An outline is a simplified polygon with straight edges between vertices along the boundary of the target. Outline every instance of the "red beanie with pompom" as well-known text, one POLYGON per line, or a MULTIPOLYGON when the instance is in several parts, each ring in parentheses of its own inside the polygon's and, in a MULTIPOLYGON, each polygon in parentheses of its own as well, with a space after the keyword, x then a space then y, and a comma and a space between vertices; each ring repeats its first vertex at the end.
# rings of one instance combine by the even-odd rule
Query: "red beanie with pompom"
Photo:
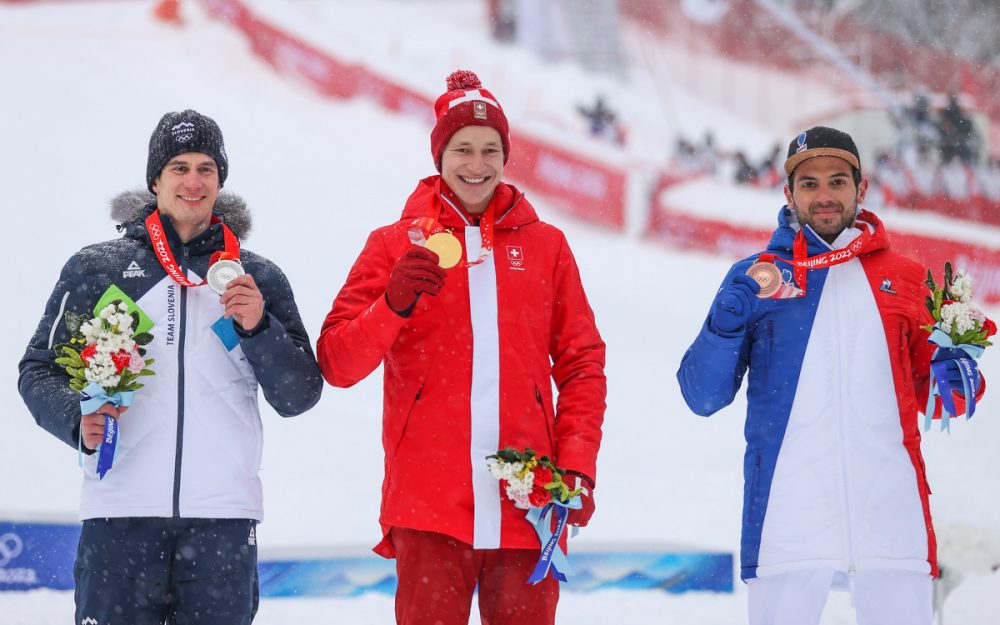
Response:
POLYGON ((445 147, 453 135, 463 127, 473 125, 493 127, 501 137, 504 165, 507 161, 510 153, 510 142, 508 121, 498 101, 489 91, 483 88, 478 78, 473 72, 466 70, 458 70, 449 75, 446 81, 447 91, 436 100, 434 107, 436 118, 436 124, 431 134, 431 148, 436 168, 441 172, 441 158, 445 147))

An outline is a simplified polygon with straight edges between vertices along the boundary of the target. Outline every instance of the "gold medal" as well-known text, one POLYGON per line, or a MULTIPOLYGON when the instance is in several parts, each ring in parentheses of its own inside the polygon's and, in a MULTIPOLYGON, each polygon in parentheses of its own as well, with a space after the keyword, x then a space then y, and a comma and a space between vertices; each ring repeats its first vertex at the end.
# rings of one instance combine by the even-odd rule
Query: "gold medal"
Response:
POLYGON ((434 252, 439 256, 439 266, 445 269, 453 267, 458 263, 462 255, 462 246, 458 239, 450 233, 445 231, 432 234, 427 240, 424 247, 434 252))
POLYGON ((768 262, 755 262, 748 270, 746 274, 755 280, 760 286, 760 290, 757 294, 757 298, 769 298, 776 293, 783 284, 782 279, 781 272, 775 264, 768 262))

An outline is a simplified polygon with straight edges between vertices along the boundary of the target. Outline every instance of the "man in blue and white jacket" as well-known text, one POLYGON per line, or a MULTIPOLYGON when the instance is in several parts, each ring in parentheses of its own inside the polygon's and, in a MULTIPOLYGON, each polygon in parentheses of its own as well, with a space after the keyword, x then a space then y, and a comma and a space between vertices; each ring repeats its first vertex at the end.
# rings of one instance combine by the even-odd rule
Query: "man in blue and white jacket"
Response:
MULTIPOLYGON (((750 625, 818 625, 830 588, 842 585, 850 589, 859 624, 931 625, 933 611, 931 581, 938 571, 917 416, 927 403, 929 364, 936 350, 922 326, 933 322, 925 306, 924 267, 890 249, 885 229, 876 216, 859 208, 867 188, 855 143, 847 133, 818 126, 800 134, 790 145, 784 171, 789 176, 778 226, 766 251, 736 263, 724 280, 699 335, 682 360, 677 376, 687 404, 698 415, 709 416, 732 401, 748 371, 741 575, 748 583, 750 625), (759 261, 752 273, 765 270, 759 281, 746 274, 759 261)), ((959 369, 952 360, 948 374, 957 378, 959 369)))
POLYGON ((113 214, 123 225, 124 237, 84 248, 68 259, 19 367, 19 391, 38 424, 85 455, 80 515, 83 525, 74 573, 76 584, 76 622, 250 624, 256 611, 258 596, 255 526, 262 518, 261 460, 262 432, 257 389, 281 416, 298 415, 318 403, 323 383, 287 279, 274 263, 237 245, 251 225, 244 202, 232 194, 219 194, 229 169, 221 132, 214 121, 192 110, 164 115, 151 136, 147 167, 148 191, 122 194, 113 204, 113 214), (95 306, 110 287, 116 287, 152 321, 152 342, 145 346, 156 375, 144 378, 129 410, 106 403, 91 414, 81 414, 81 394, 70 390, 68 375, 55 361, 54 347, 68 342, 67 313, 92 317, 95 306), (222 296, 199 284, 206 275, 213 255, 223 250, 238 257, 245 274, 225 284, 222 296), (117 420, 119 439, 112 469, 100 480, 96 474, 97 448, 103 439, 105 414, 117 420))

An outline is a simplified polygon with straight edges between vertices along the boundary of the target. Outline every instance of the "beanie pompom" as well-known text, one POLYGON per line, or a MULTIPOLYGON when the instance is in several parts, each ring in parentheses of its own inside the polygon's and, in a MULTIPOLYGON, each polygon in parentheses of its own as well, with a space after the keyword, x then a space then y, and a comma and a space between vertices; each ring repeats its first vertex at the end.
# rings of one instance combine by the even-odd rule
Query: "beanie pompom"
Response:
POLYGON ((482 85, 476 74, 468 70, 457 70, 448 76, 446 80, 447 91, 461 90, 478 89, 482 88, 482 85))

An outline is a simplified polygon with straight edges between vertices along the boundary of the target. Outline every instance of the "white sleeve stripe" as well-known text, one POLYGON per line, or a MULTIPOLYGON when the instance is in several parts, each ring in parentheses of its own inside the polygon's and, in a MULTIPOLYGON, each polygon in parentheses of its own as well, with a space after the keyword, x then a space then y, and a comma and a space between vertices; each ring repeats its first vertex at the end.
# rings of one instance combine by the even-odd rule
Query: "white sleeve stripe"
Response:
POLYGON ((59 312, 51 327, 48 344, 48 348, 52 350, 55 335, 58 325, 65 311, 65 306, 70 293, 68 290, 64 295, 60 304, 59 312))

